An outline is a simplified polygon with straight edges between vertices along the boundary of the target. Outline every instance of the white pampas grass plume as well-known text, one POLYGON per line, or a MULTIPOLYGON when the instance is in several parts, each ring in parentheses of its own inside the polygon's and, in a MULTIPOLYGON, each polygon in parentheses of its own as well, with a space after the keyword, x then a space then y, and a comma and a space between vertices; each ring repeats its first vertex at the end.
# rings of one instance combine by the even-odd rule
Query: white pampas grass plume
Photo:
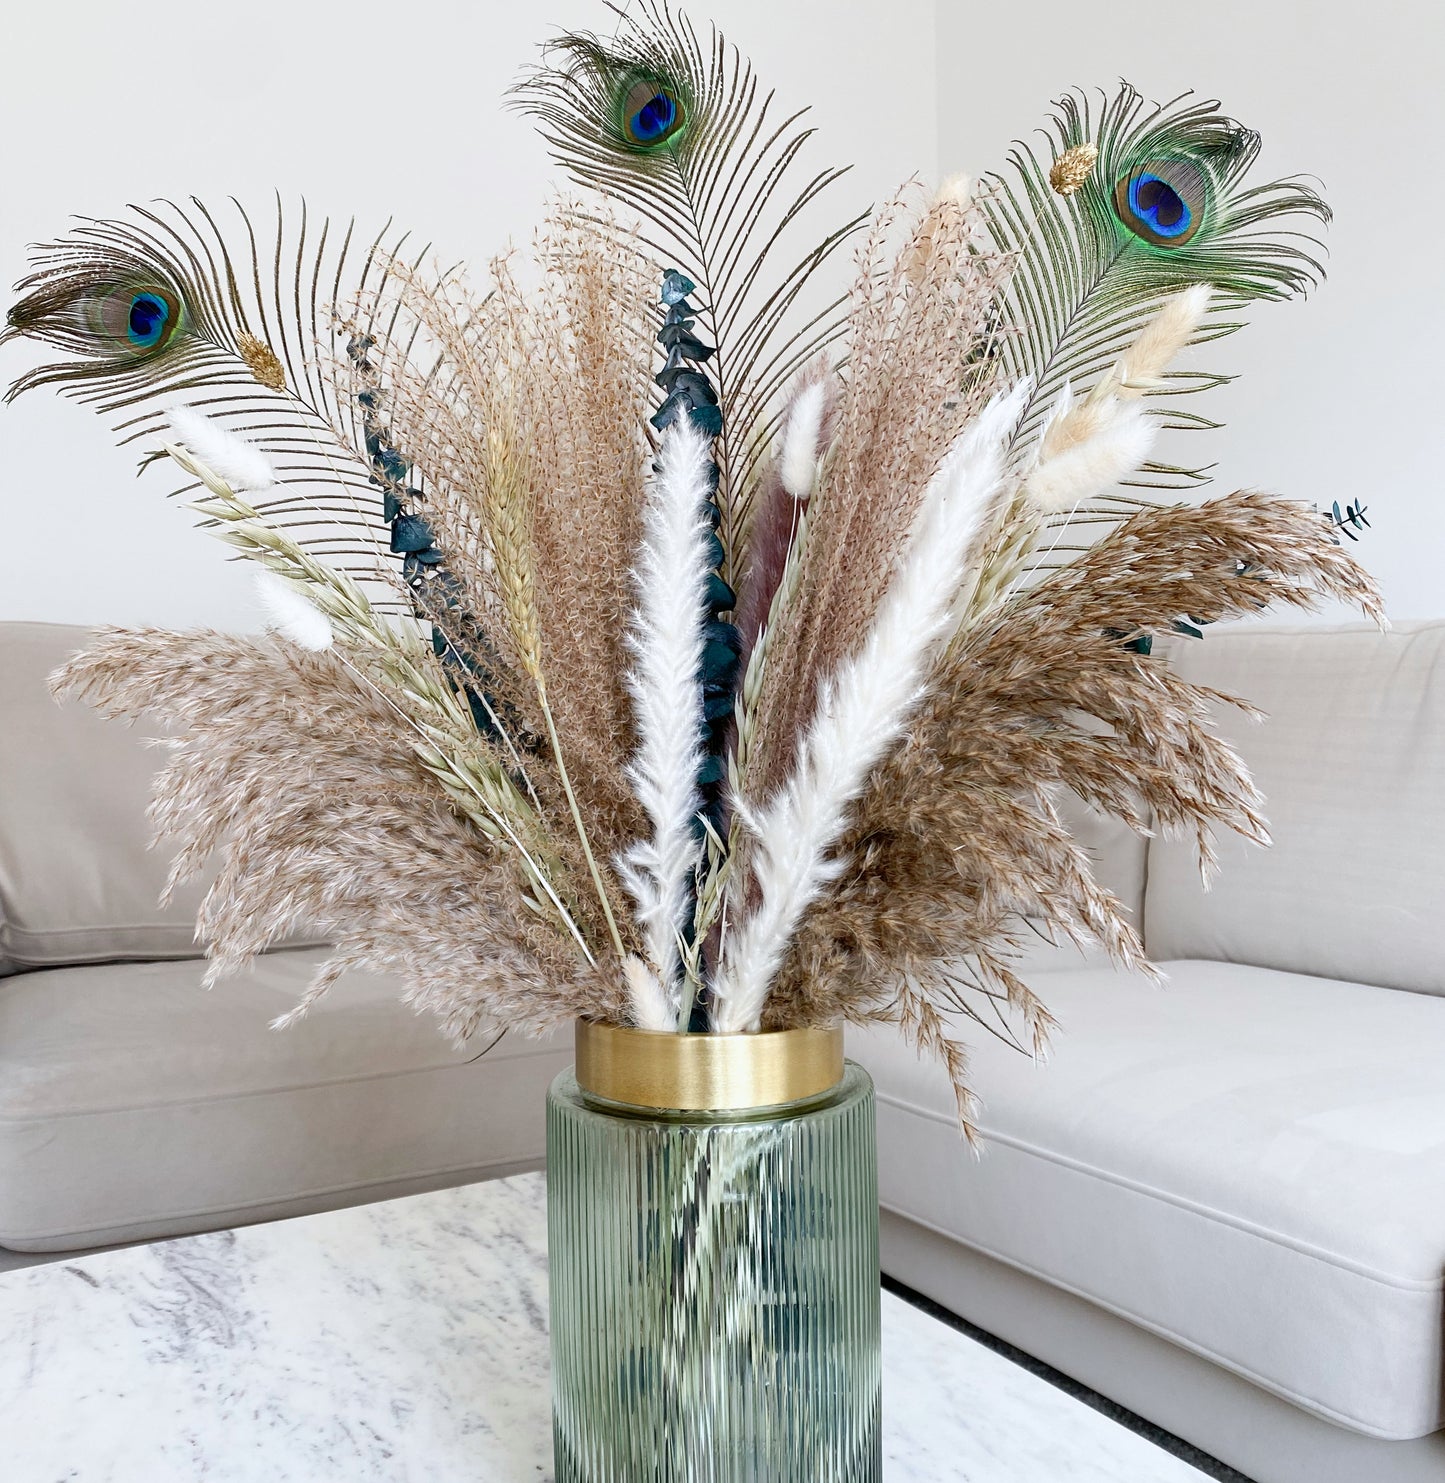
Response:
POLYGON ((934 655, 951 630, 951 605, 972 547, 1002 475, 1002 441, 1020 416, 1029 388, 1026 382, 1007 395, 994 398, 954 446, 927 489, 909 543, 863 645, 824 685, 792 777, 755 820, 754 874, 759 904, 729 941, 716 989, 714 1026, 723 1033, 757 1029, 770 986, 801 917, 841 867, 829 854, 846 825, 849 809, 872 769, 898 740, 923 693, 934 655))
POLYGON ((1213 289, 1198 283, 1166 299, 1125 352, 1085 398, 1077 402, 1066 383, 1042 434, 1037 462, 1025 480, 1024 494, 1045 516, 1066 513, 1108 489, 1138 470, 1148 457, 1157 429, 1141 409, 1140 398, 1161 384, 1160 379, 1175 356, 1190 343, 1207 313, 1213 289))
POLYGON ((784 432, 779 463, 779 474, 784 488, 795 500, 804 501, 811 497, 818 467, 818 449, 827 397, 827 387, 824 381, 816 380, 803 387, 794 400, 784 432))
POLYGON ((1136 472, 1149 456, 1157 428, 1140 402, 1112 397, 1100 403, 1087 402, 1076 408, 1065 402, 1044 436, 1041 457, 1025 481, 1024 492, 1033 505, 1046 516, 1070 511, 1136 472))
POLYGON ((1167 299, 1124 354, 1114 372, 1120 391, 1137 395, 1154 388, 1173 359, 1191 343, 1208 310, 1213 290, 1209 284, 1194 284, 1167 299))
POLYGON ((652 971, 643 961, 633 954, 627 954, 622 963, 623 976, 627 987, 634 1023, 638 1028, 655 1031, 674 1031, 677 1010, 652 971))
POLYGON ((269 620, 269 626, 300 647, 312 652, 321 652, 330 649, 335 637, 328 617, 290 581, 265 568, 258 568, 254 575, 257 595, 269 620))
POLYGON ((169 426, 175 437, 195 458, 220 477, 236 493, 264 491, 277 483, 277 474, 268 456, 253 444, 189 406, 177 405, 168 411, 169 426))
MULTIPOLYGON (((651 826, 651 838, 637 841, 618 861, 619 872, 635 902, 651 970, 667 996, 674 1021, 681 1008, 679 939, 691 910, 693 877, 703 851, 696 819, 702 801, 696 778, 703 759, 704 711, 700 672, 704 646, 710 525, 707 512, 709 440, 688 422, 678 421, 663 442, 643 508, 643 534, 634 575, 637 598, 627 643, 636 661, 628 676, 639 743, 627 775, 651 826)), ((675 1023, 655 1024, 638 1020, 645 1028, 675 1028, 675 1023)))

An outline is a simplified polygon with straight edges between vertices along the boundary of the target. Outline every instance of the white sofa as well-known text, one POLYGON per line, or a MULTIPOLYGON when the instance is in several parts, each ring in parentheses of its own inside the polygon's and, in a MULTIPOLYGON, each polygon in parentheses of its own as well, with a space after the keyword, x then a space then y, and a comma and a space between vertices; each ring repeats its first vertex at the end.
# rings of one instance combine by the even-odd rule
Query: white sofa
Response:
POLYGON ((571 1058, 570 1037, 539 1043, 508 1035, 484 1056, 453 1050, 434 1025, 400 1005, 395 982, 352 974, 301 1023, 285 1034, 268 1030, 269 1019, 293 1006, 320 954, 304 945, 266 955, 254 973, 205 992, 193 930, 196 889, 162 912, 155 904, 169 861, 148 849, 144 814, 157 757, 142 735, 72 702, 58 707, 46 691, 46 675, 85 641, 85 631, 55 624, 0 623, 0 1248, 23 1253, 54 1252, 215 1228, 399 1195, 541 1166, 544 1149, 543 1089, 571 1058))
POLYGON ((1232 629, 1176 646, 1175 661, 1189 677, 1253 699, 1271 718, 1260 726, 1227 712, 1219 718, 1263 787, 1275 843, 1267 850, 1225 841, 1222 875, 1207 894, 1185 844, 1141 840, 1099 819, 1079 821, 1102 873, 1131 907, 1168 985, 1158 989, 1076 956, 1040 955, 1029 980, 1064 1024, 1049 1065, 1039 1067, 983 1036, 973 1060, 986 1146, 977 1161, 960 1146, 946 1079, 890 1036, 870 1033, 850 1043, 878 1081, 884 1269, 906 1284, 1264 1483, 1423 1483, 1445 1479, 1442 1279, 1445 1275, 1445 622, 1394 629, 1232 629))
MULTIPOLYGON (((1445 622, 1373 630, 1215 630, 1177 653, 1189 675, 1247 695, 1272 714, 1263 727, 1222 716, 1267 794, 1276 843, 1268 852, 1224 842, 1221 880, 1203 894, 1188 850, 1082 817, 1077 824, 1170 977, 1159 990, 1092 962, 1040 954, 1032 979, 1065 1026, 1046 1068, 979 1036, 973 1064, 988 1146, 979 1160, 964 1151, 944 1077, 885 1032, 852 1035, 850 1049, 878 1081, 885 1270, 893 1277, 1265 1483, 1436 1483, 1445 1478, 1442 1390, 1445 1248, 1445 635, 1445 622)), ((472 1063, 398 1005, 387 981, 350 978, 297 1029, 279 1036, 265 1026, 299 992, 314 950, 271 953, 253 976, 202 994, 190 925, 194 897, 161 914, 153 906, 165 862, 144 852, 143 802, 154 761, 132 733, 45 695, 44 674, 85 636, 76 629, 0 624, 0 1161, 0 1246, 35 1254, 221 1226, 479 1178, 541 1162, 543 1090, 571 1047, 511 1040, 472 1063)))

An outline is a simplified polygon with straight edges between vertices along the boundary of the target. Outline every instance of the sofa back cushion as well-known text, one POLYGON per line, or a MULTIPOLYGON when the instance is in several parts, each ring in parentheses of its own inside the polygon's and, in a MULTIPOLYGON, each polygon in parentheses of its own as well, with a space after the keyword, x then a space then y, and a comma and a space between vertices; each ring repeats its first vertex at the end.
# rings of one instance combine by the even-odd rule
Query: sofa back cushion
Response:
POLYGON ((144 816, 160 755, 145 743, 147 728, 104 720, 80 702, 57 704, 47 690, 47 675, 88 639, 86 629, 49 623, 0 623, 0 923, 0 972, 85 962, 200 956, 193 925, 203 886, 186 886, 165 911, 156 904, 169 866, 166 853, 147 849, 152 832, 144 816))
POLYGON ((1180 842, 1154 841, 1149 847, 1145 913, 1146 942, 1152 958, 1232 961, 1414 991, 1445 994, 1445 641, 1445 620, 1401 625, 1386 634, 1366 626, 1215 630, 1175 648, 1175 666, 1184 677, 1245 698, 1268 714, 1257 724, 1224 707, 1217 712, 1218 730, 1242 754, 1264 795, 1273 844, 1264 850, 1228 836, 1220 841, 1221 872, 1209 892, 1202 889, 1192 849, 1180 842))

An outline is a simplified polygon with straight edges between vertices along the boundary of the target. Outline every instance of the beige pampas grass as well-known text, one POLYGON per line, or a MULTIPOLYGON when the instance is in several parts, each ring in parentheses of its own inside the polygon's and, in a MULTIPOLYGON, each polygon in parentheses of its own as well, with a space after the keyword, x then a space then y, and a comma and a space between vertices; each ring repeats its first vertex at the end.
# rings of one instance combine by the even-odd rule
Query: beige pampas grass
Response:
MULTIPOLYGON (((1241 492, 1194 507, 1169 507, 1138 514, 1077 559, 1011 598, 992 620, 964 632, 942 661, 907 739, 874 774, 836 851, 845 868, 802 922, 765 1017, 773 1025, 881 1015, 901 1018, 936 1051, 938 1027, 903 990, 945 1007, 981 993, 1015 1009, 1034 1038, 1048 1026, 1044 1010, 1010 966, 1024 916, 1066 942, 1100 944, 1122 965, 1145 967, 1142 950, 1115 900, 1093 881, 1087 858, 1060 823, 1053 799, 1062 787, 1135 825, 1192 835, 1206 870, 1212 863, 1211 831, 1220 826, 1262 842, 1267 838, 1258 795, 1238 759, 1204 724, 1212 694, 1177 678, 1161 655, 1136 653, 1131 640, 1167 634, 1183 613, 1207 624, 1276 602, 1306 608, 1325 598, 1351 603, 1379 619, 1379 594, 1316 511, 1294 502, 1241 492)), ((961 1112, 968 1116, 970 1089, 959 1083, 961 1112)))
POLYGON ((990 394, 987 357, 978 375, 964 365, 972 350, 984 350, 995 331, 991 311, 1009 264, 986 245, 979 206, 945 192, 920 211, 910 207, 911 188, 882 211, 861 254, 850 306, 848 376, 839 403, 833 449, 809 513, 812 533, 799 586, 800 599, 771 641, 773 681, 761 702, 754 763, 756 784, 762 794, 782 785, 796 741, 803 735, 822 677, 834 670, 869 627, 892 573, 900 534, 911 529, 919 502, 944 455, 990 394))
POLYGON ((621 982, 595 970, 542 920, 516 854, 500 846, 463 817, 415 753, 408 725, 384 700, 358 683, 336 656, 210 633, 181 634, 105 631, 52 680, 58 694, 86 698, 107 716, 150 714, 170 724, 169 760, 158 781, 153 814, 161 840, 180 850, 172 878, 190 876, 218 849, 222 864, 199 921, 216 977, 236 971, 271 942, 298 928, 331 937, 335 950, 308 993, 307 1004, 353 966, 401 975, 408 1001, 435 1014, 460 1039, 483 1023, 541 1029, 582 1011, 614 1017, 621 1008, 621 982))
POLYGON ((516 717, 516 729, 548 740, 551 765, 529 758, 526 767, 544 803, 557 799, 573 818, 583 861, 610 916, 620 891, 609 862, 637 837, 643 820, 624 776, 633 738, 627 690, 626 622, 648 450, 639 432, 648 410, 656 272, 629 234, 604 222, 583 222, 564 204, 551 217, 538 245, 549 312, 536 315, 509 259, 493 263, 491 292, 474 296, 455 278, 392 263, 386 303, 358 310, 359 319, 384 311, 402 326, 377 358, 393 435, 428 473, 426 512, 463 599, 457 606, 419 601, 451 642, 495 681, 491 688, 516 717), (497 648, 481 654, 458 609, 475 614, 497 648))

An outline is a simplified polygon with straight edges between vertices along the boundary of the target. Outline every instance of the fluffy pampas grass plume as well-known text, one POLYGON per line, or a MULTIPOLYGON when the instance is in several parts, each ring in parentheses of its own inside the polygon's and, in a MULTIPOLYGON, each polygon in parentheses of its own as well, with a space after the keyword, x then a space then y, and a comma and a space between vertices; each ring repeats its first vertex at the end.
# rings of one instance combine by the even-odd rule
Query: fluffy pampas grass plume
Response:
POLYGON ((635 902, 657 993, 632 969, 627 975, 638 1025, 648 1030, 676 1029, 680 1011, 681 937, 692 908, 692 888, 702 849, 697 817, 702 801, 697 779, 703 759, 704 713, 700 673, 705 640, 706 598, 711 527, 707 514, 710 454, 708 440, 686 420, 678 422, 663 442, 643 512, 643 536, 635 572, 637 600, 628 640, 635 662, 628 678, 639 744, 627 771, 651 829, 650 837, 636 842, 618 861, 619 872, 635 902))
POLYGON ((1043 515, 1064 514, 1134 473, 1148 457, 1156 432, 1140 402, 1111 397, 1100 403, 1076 405, 1071 388, 1065 387, 1043 440, 1038 462, 1024 484, 1026 497, 1043 515))
POLYGON ((811 496, 818 469, 820 439, 829 391, 827 382, 821 378, 809 382, 800 390, 791 407, 783 437, 779 463, 779 473, 784 490, 796 501, 807 501, 811 496))
POLYGON ((751 533, 746 564, 739 587, 734 621, 741 639, 744 666, 769 619, 789 558, 799 537, 800 526, 814 494, 827 451, 835 432, 840 387, 837 375, 822 359, 806 370, 796 382, 784 414, 783 429, 757 498, 758 512, 751 533))
POLYGON ((1194 339, 1207 313, 1213 290, 1208 284, 1195 284, 1167 299, 1122 358, 1114 373, 1123 393, 1138 395, 1153 388, 1170 364, 1194 339))
POLYGON ((1166 300, 1126 351, 1086 397, 1077 400, 1067 383, 1042 435, 1037 462, 1025 481, 1024 495, 1044 515, 1065 514, 1133 474, 1148 459, 1157 430, 1141 402, 1145 394, 1158 388, 1170 363, 1194 338, 1209 308, 1211 288, 1197 283, 1166 300))
POLYGON ((950 630, 951 608, 966 561, 1002 472, 1001 442, 1016 422, 1030 388, 1026 383, 989 404, 950 452, 925 493, 904 558, 890 584, 862 648, 825 683, 816 712, 803 739, 794 775, 751 824, 756 835, 755 876, 759 903, 729 943, 717 987, 714 1016, 719 1031, 756 1030, 772 982, 799 921, 840 867, 829 855, 847 823, 849 806, 860 794, 870 772, 900 736, 924 691, 931 660, 950 630))

